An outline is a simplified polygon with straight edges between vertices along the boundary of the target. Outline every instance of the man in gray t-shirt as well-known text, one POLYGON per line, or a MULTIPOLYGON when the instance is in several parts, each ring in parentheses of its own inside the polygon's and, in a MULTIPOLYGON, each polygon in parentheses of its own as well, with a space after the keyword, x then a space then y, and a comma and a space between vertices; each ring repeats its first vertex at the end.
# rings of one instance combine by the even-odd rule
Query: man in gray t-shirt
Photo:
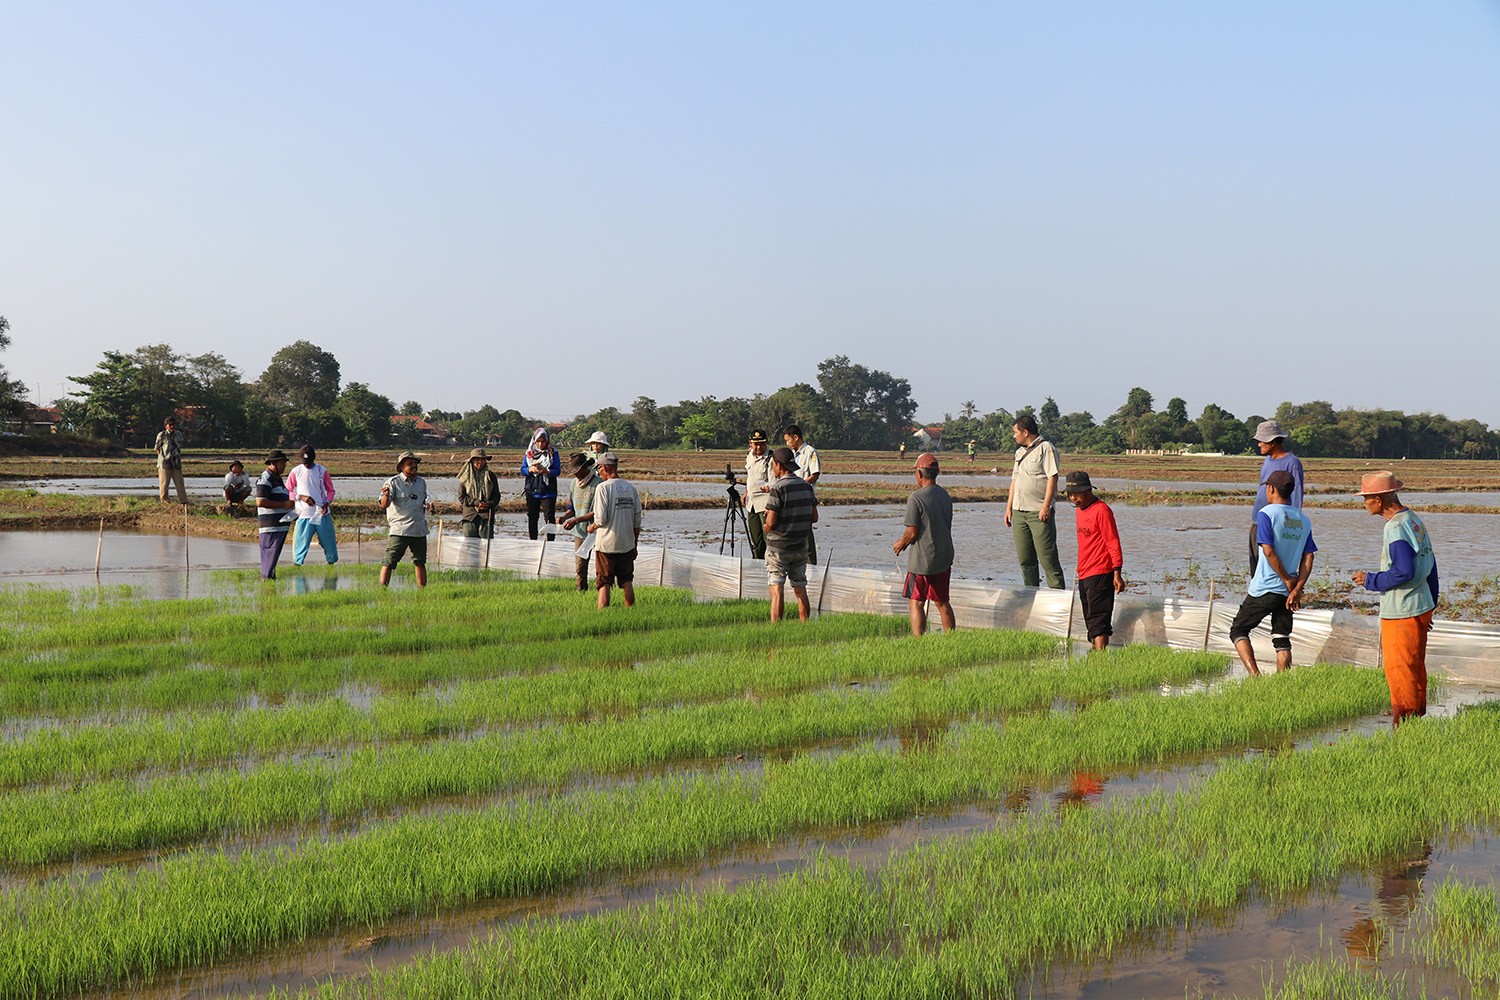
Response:
POLYGON ((954 555, 952 536, 953 507, 950 495, 936 483, 940 465, 932 453, 925 453, 916 461, 915 476, 918 489, 908 497, 905 515, 905 532, 892 547, 897 556, 908 549, 908 572, 903 592, 910 602, 911 627, 914 635, 921 636, 926 629, 926 601, 931 600, 937 605, 944 632, 951 632, 956 626, 949 596, 949 585, 954 555))

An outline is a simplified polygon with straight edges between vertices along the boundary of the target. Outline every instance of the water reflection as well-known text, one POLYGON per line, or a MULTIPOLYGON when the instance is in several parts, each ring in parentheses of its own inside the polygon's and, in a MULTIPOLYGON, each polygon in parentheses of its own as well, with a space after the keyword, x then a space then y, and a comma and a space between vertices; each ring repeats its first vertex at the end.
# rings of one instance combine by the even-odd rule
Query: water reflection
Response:
POLYGON ((1392 931, 1405 929, 1408 917, 1421 902, 1423 880, 1431 867, 1433 846, 1426 842, 1416 857, 1392 863, 1380 871, 1375 883, 1375 897, 1371 903, 1355 905, 1355 921, 1340 932, 1340 939, 1349 955, 1357 960, 1372 961, 1381 959, 1389 944, 1392 931))

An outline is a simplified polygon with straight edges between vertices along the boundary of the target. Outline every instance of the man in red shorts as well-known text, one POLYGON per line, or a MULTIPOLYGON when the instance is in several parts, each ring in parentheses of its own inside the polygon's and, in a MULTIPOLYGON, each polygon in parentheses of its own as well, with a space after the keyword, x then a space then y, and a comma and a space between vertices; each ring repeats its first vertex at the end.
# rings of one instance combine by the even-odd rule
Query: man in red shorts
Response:
POLYGON ((917 489, 908 499, 905 516, 905 531, 892 548, 897 555, 908 549, 908 571, 903 592, 910 602, 911 627, 914 635, 922 636, 927 624, 926 603, 929 599, 936 604, 944 631, 951 632, 956 626, 949 596, 949 585, 954 555, 952 536, 952 501, 947 491, 936 484, 940 464, 932 453, 924 453, 917 459, 915 470, 917 489))
POLYGON ((1090 478, 1086 472, 1071 472, 1065 479, 1065 492, 1075 508, 1078 551, 1076 578, 1089 640, 1094 651, 1102 651, 1108 646, 1112 630, 1112 616, 1115 594, 1124 591, 1122 547, 1115 520, 1109 506, 1095 496, 1090 478))

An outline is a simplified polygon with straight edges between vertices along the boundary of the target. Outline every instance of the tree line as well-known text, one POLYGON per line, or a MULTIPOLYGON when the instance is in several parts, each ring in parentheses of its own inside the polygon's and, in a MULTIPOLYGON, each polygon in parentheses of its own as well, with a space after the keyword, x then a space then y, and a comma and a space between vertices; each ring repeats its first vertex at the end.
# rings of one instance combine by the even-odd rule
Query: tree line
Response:
MULTIPOLYGON (((303 339, 277 350, 260 376, 250 380, 218 354, 185 355, 162 343, 128 352, 108 351, 92 372, 70 378, 79 388, 59 404, 65 429, 137 447, 150 442, 166 414, 177 414, 189 443, 200 445, 296 444, 311 441, 327 446, 374 447, 419 443, 422 434, 412 421, 392 423, 392 416, 425 416, 461 443, 521 447, 541 420, 489 403, 469 411, 447 411, 408 400, 399 405, 361 382, 341 383, 339 362, 331 353, 303 339)), ((909 381, 837 355, 818 364, 815 379, 748 397, 703 397, 665 405, 641 395, 625 410, 613 405, 575 417, 553 436, 561 447, 579 447, 590 433, 600 429, 619 448, 737 448, 756 427, 774 437, 793 422, 819 447, 859 450, 893 449, 913 434, 916 408, 909 381)), ((1036 416, 1043 434, 1066 452, 1105 454, 1157 449, 1253 454, 1253 434, 1264 415, 1238 416, 1211 402, 1192 418, 1184 399, 1173 396, 1160 411, 1150 391, 1133 386, 1120 407, 1099 422, 1087 411, 1063 413, 1055 400, 982 414, 971 400, 942 419, 943 439, 951 450, 972 439, 986 452, 1012 449, 1011 425, 1022 413, 1036 416)), ((1272 414, 1287 432, 1292 450, 1306 457, 1395 458, 1500 458, 1500 433, 1474 419, 1454 421, 1441 414, 1335 408, 1325 400, 1300 403, 1282 402, 1272 414)), ((0 370, 0 408, 24 406, 25 387, 0 370)), ((8 343, 8 324, 0 317, 0 350, 8 343)))

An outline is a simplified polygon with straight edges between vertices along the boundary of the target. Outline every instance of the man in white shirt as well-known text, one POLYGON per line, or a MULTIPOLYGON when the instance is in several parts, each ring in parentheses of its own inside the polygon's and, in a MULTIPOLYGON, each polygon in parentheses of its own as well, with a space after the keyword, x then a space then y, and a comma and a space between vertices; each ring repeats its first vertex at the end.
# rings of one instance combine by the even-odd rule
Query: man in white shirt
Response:
POLYGON ((243 463, 236 459, 229 466, 229 472, 224 478, 223 491, 229 514, 233 516, 248 515, 250 512, 245 502, 251 495, 253 488, 253 482, 244 471, 243 463))
POLYGON ((1003 523, 1012 529, 1025 587, 1040 587, 1041 570, 1045 570, 1048 587, 1063 590, 1065 585, 1056 539, 1055 504, 1059 475, 1058 457, 1055 447, 1040 436, 1035 418, 1029 414, 1022 414, 1013 424, 1013 435, 1017 445, 1003 523))
POLYGON ((599 609, 607 608, 610 603, 611 585, 620 584, 627 609, 634 605, 633 572, 643 512, 640 497, 633 485, 620 478, 618 472, 618 459, 613 452, 603 452, 596 460, 598 474, 604 481, 596 489, 593 507, 593 522, 587 530, 595 536, 595 559, 599 609))
POLYGON ((293 468, 286 478, 286 486, 295 503, 297 517, 293 540, 295 565, 302 565, 308 555, 313 535, 316 534, 327 563, 331 565, 338 561, 336 534, 331 515, 331 505, 335 492, 328 469, 316 462, 316 453, 313 445, 305 445, 299 454, 302 464, 293 468))
POLYGON ((741 504, 745 508, 752 559, 764 560, 766 545, 764 530, 764 515, 774 477, 771 471, 771 457, 768 450, 768 438, 762 430, 756 430, 749 436, 749 449, 745 460, 746 478, 746 489, 741 498, 741 504))

